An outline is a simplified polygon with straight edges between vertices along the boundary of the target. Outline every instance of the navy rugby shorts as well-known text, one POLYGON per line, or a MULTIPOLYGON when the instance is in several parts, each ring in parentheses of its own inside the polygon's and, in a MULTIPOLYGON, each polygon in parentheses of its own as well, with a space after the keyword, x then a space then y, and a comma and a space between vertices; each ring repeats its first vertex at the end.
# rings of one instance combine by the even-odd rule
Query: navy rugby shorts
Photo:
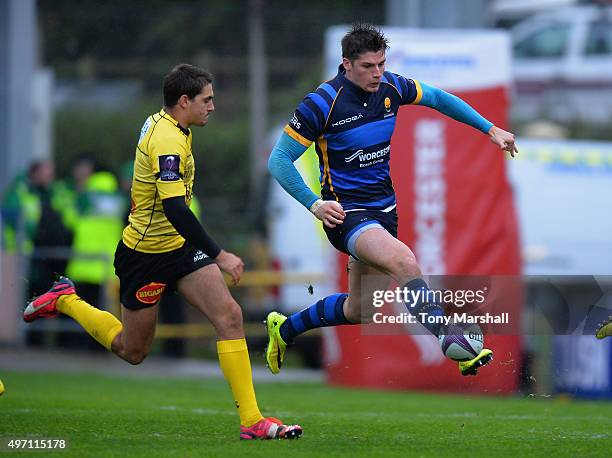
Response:
POLYGON ((352 256, 358 259, 355 253, 355 243, 358 237, 365 231, 374 227, 379 227, 388 231, 393 237, 397 238, 398 218, 396 208, 388 212, 383 212, 379 210, 364 210, 348 211, 342 224, 338 225, 334 228, 329 228, 323 224, 323 226, 329 240, 336 249, 352 256))

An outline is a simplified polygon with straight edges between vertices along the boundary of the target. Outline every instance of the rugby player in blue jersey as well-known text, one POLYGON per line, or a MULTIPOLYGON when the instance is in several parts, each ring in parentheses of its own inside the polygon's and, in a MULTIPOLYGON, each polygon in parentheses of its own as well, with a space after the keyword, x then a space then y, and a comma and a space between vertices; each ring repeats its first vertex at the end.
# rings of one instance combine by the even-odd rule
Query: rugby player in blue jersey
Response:
MULTIPOLYGON (((370 322, 373 290, 386 288, 386 275, 379 275, 384 283, 369 282, 367 292, 361 282, 363 275, 386 274, 409 290, 428 292, 428 288, 413 252, 397 238, 396 200, 389 172, 390 143, 400 105, 413 104, 428 106, 456 120, 472 126, 490 137, 491 141, 513 156, 518 152, 513 134, 493 125, 462 100, 442 90, 385 70, 385 57, 388 41, 380 30, 369 24, 354 24, 342 40, 342 61, 336 77, 322 84, 300 103, 276 144, 269 159, 269 170, 287 192, 313 213, 322 223, 329 240, 335 248, 349 255, 349 294, 339 293, 323 298, 309 307, 288 317, 272 311, 266 319, 269 337, 266 353, 267 364, 274 374, 280 371, 287 345, 298 335, 312 328, 370 322), (293 164, 314 141, 319 161, 322 187, 321 198, 313 193, 304 182, 293 164)), ((446 332, 444 326, 420 318, 444 315, 439 304, 422 300, 409 304, 408 309, 435 336, 446 332)), ((480 367, 492 360, 492 350, 484 349, 475 359, 458 363, 462 375, 474 375, 480 367)))

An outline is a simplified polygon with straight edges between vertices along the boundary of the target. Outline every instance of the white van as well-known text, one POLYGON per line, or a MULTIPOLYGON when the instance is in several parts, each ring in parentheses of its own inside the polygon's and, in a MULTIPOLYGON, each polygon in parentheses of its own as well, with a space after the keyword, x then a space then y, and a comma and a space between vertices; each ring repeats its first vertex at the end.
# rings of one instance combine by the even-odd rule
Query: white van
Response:
POLYGON ((513 113, 516 120, 543 118, 563 122, 580 121, 600 123, 608 123, 612 117, 612 7, 579 6, 563 8, 538 14, 522 21, 511 29, 513 48, 513 71, 516 90, 513 113))

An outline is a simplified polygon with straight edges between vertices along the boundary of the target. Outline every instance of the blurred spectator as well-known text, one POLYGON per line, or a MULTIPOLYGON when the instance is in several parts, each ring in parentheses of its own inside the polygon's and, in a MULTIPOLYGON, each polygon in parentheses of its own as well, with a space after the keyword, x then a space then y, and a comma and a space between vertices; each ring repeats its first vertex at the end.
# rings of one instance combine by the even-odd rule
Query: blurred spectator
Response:
MULTIPOLYGON (((55 274, 65 272, 66 260, 61 250, 69 247, 73 236, 66 224, 66 213, 70 210, 66 207, 65 194, 61 186, 54 182, 55 174, 53 164, 45 159, 31 163, 26 177, 18 176, 7 190, 3 200, 3 231, 4 245, 7 252, 30 255, 29 269, 27 275, 29 282, 26 292, 28 297, 44 292, 53 280, 55 274)), ((44 335, 41 331, 31 330, 26 336, 27 343, 31 345, 43 345, 44 335)))
MULTIPOLYGON (((72 256, 68 264, 66 274, 78 284, 79 295, 90 304, 97 304, 102 308, 106 308, 108 303, 103 294, 106 283, 114 274, 112 261, 117 242, 121 237, 125 204, 119 190, 117 180, 113 174, 107 171, 98 171, 88 175, 81 185, 77 179, 82 171, 75 167, 75 188, 83 187, 77 196, 76 209, 78 217, 74 226, 74 238, 72 246, 72 256)), ((59 337, 59 344, 64 347, 77 347, 102 348, 84 333, 62 333, 59 337)))
POLYGON ((94 158, 95 154, 90 154, 86 153, 79 156, 76 160, 73 166, 72 173, 73 187, 77 193, 85 192, 88 180, 88 178, 99 169, 94 158))
POLYGON ((62 201, 64 225, 72 230, 77 222, 78 218, 77 203, 79 197, 85 190, 87 180, 91 174, 98 169, 97 163, 89 153, 78 156, 73 165, 70 179, 58 181, 55 186, 57 190, 57 199, 62 201))

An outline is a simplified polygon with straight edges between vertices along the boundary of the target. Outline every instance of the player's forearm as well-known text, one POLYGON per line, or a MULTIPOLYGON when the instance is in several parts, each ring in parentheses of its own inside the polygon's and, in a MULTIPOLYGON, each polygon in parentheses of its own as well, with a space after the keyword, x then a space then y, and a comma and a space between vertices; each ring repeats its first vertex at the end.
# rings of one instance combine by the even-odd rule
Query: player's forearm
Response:
POLYGON ((459 98, 438 88, 425 84, 421 82, 421 86, 423 91, 423 96, 420 102, 420 105, 428 106, 456 120, 469 125, 485 133, 488 133, 493 124, 482 116, 468 104, 459 98))
POLYGON ((191 210, 187 206, 183 196, 179 196, 166 199, 162 201, 164 212, 167 218, 181 236, 188 242, 212 258, 216 258, 221 250, 215 242, 206 232, 191 210))
POLYGON ((294 198, 308 209, 319 199, 306 184, 297 170, 293 163, 296 160, 303 154, 306 149, 305 147, 285 133, 283 133, 271 153, 268 163, 268 167, 270 172, 283 188, 294 198))

